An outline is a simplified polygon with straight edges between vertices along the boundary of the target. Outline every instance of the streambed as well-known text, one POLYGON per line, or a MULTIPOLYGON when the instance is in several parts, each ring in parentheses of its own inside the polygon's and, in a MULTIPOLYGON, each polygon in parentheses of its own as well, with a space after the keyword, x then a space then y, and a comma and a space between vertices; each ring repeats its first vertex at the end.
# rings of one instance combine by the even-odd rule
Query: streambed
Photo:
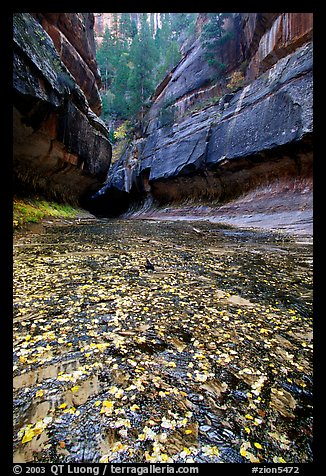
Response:
POLYGON ((14 462, 176 462, 180 463, 231 462, 312 462, 312 243, 309 237, 292 237, 282 234, 234 228, 207 222, 85 219, 77 223, 48 227, 41 233, 16 235, 14 248, 14 462), (154 270, 145 268, 147 258, 154 264, 154 270))

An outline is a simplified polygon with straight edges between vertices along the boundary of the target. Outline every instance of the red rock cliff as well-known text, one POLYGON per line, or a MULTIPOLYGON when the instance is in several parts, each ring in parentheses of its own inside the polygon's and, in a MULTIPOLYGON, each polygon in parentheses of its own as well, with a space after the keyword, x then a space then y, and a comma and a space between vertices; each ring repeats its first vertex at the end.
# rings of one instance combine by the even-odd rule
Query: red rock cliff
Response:
POLYGON ((60 55, 61 59, 72 75, 79 86, 85 94, 91 109, 99 116, 101 112, 101 101, 98 89, 101 85, 101 80, 96 61, 96 56, 94 36, 94 15, 91 13, 35 13, 34 15, 51 38, 57 51, 60 55))
POLYGON ((100 82, 95 59, 95 48, 93 32, 94 16, 89 13, 15 13, 13 23, 14 27, 13 36, 14 49, 13 60, 14 136, 14 171, 16 191, 24 190, 28 193, 39 192, 50 198, 62 199, 76 204, 83 197, 99 188, 105 179, 111 161, 111 146, 108 140, 108 132, 104 124, 97 116, 102 108, 98 88, 100 82))
POLYGON ((240 27, 242 31, 241 45, 244 53, 244 59, 249 60, 246 76, 247 80, 253 80, 268 69, 272 67, 277 61, 293 52, 299 47, 312 39, 313 29, 313 13, 262 13, 260 14, 240 14, 240 27))

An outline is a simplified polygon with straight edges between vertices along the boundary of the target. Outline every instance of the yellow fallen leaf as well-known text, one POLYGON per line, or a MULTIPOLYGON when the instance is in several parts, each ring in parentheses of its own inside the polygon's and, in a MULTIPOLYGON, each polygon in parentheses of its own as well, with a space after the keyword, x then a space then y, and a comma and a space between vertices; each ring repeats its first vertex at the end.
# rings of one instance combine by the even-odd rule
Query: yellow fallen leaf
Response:
POLYGON ((184 457, 191 454, 191 450, 189 448, 185 447, 184 446, 182 453, 181 451, 181 455, 184 459, 184 457))
POLYGON ((211 450, 211 454, 217 456, 219 456, 219 451, 217 447, 216 446, 212 446, 211 450))
POLYGON ((166 365, 169 367, 177 368, 176 367, 176 363, 171 361, 172 362, 168 362, 166 365))
POLYGON ((112 413, 113 408, 114 404, 114 402, 106 400, 104 402, 103 400, 101 411, 100 409, 100 414, 108 414, 112 413))
POLYGON ((41 421, 33 428, 29 428, 26 430, 25 431, 22 441, 23 444, 29 442, 27 441, 31 441, 33 437, 43 432, 44 426, 41 421))
POLYGON ((246 433, 250 434, 250 430, 251 432, 250 428, 246 427, 243 429, 247 432, 246 433))
POLYGON ((28 429, 30 430, 26 430, 23 438, 22 441, 23 444, 28 443, 26 442, 33 440, 31 439, 35 436, 34 434, 34 430, 32 429, 28 429))
POLYGON ((254 445, 256 448, 261 449, 262 449, 262 445, 260 443, 256 442, 255 441, 254 445))
POLYGON ((104 400, 102 404, 102 406, 108 408, 112 408, 114 404, 112 401, 104 400))
POLYGON ((215 446, 211 446, 207 445, 202 448, 203 449, 203 453, 207 456, 219 456, 219 451, 217 447, 215 446))
POLYGON ((127 445, 125 445, 118 441, 119 442, 117 442, 112 446, 112 450, 113 452, 117 452, 124 451, 127 447, 127 445))
POLYGON ((57 407, 60 409, 65 409, 67 407, 67 403, 63 403, 57 407))
POLYGON ((130 365, 135 366, 137 366, 137 362, 131 359, 128 359, 127 361, 130 365))
POLYGON ((253 420, 253 418, 250 414, 246 414, 245 417, 246 418, 250 420, 253 420))
POLYGON ((36 397, 42 397, 44 395, 44 391, 42 390, 37 390, 36 395, 35 393, 36 397))
POLYGON ((73 392, 77 392, 79 388, 79 386, 77 385, 71 388, 72 393, 73 392))

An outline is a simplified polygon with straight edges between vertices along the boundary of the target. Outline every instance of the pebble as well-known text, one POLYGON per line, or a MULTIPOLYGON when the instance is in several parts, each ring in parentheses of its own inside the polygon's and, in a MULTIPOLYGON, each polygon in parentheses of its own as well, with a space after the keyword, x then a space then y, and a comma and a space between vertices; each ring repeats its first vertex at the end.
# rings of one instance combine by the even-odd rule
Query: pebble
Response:
POLYGON ((206 433, 207 432, 212 429, 212 427, 208 425, 203 425, 199 427, 199 430, 206 433))

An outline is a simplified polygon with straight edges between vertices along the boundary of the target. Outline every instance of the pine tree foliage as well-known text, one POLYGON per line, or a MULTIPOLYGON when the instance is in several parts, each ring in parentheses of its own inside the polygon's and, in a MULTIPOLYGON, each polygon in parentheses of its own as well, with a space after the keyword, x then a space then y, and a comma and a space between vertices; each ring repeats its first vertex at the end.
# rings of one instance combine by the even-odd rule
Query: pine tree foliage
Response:
POLYGON ((225 30, 224 24, 226 19, 232 15, 231 13, 208 13, 208 22, 204 25, 201 37, 205 53, 205 58, 210 66, 214 67, 217 72, 217 76, 221 76, 225 70, 227 65, 223 62, 223 50, 221 46, 232 37, 232 33, 225 30))
POLYGON ((133 39, 130 50, 130 56, 132 59, 133 64, 130 70, 128 82, 129 100, 129 108, 131 116, 133 116, 139 112, 144 113, 144 104, 154 90, 155 85, 153 82, 152 72, 157 61, 158 57, 158 53, 155 47, 155 43, 151 33, 147 17, 147 13, 143 13, 141 18, 140 29, 133 39))
POLYGON ((191 32, 194 27, 197 14, 193 13, 162 13, 160 26, 155 30, 153 15, 142 13, 138 27, 131 13, 123 13, 119 15, 114 13, 111 29, 106 28, 102 42, 97 51, 97 60, 101 74, 103 85, 102 95, 103 109, 102 117, 109 122, 113 119, 120 119, 124 120, 136 118, 140 113, 141 117, 145 112, 148 101, 155 88, 169 71, 176 65, 181 58, 180 47, 182 42, 191 32))

